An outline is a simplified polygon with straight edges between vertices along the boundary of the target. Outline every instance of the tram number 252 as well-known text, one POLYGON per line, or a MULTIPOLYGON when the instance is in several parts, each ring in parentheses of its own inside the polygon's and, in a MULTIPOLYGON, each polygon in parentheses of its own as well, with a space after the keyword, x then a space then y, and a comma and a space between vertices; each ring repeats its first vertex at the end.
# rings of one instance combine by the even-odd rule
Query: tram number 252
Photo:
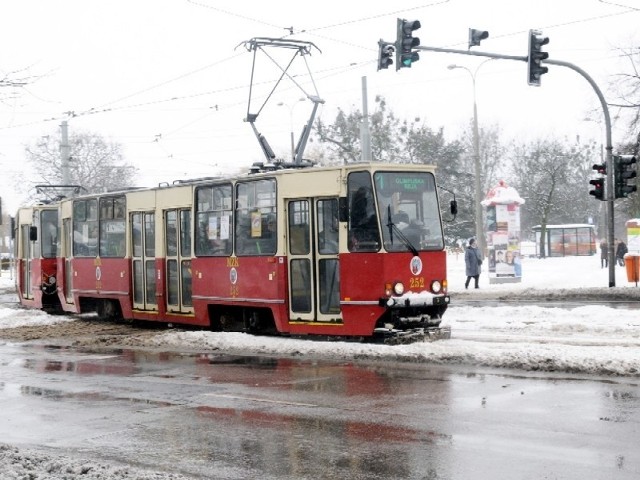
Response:
POLYGON ((424 277, 411 277, 410 280, 410 288, 424 288, 425 284, 425 281, 424 277))

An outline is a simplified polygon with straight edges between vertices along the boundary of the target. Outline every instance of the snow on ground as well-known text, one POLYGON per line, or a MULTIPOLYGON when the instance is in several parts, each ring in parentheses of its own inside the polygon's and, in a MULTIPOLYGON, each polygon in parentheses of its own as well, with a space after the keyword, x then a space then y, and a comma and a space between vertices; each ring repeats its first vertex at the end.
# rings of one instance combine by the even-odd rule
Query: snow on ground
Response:
MULTIPOLYGON (((328 342, 282 338, 260 337, 237 333, 190 332, 170 331, 154 338, 154 347, 173 349, 199 349, 241 354, 259 354, 307 358, 312 357, 336 359, 377 359, 416 362, 451 363, 547 371, 564 371, 590 374, 640 376, 640 290, 632 283, 627 282, 624 268, 616 267, 616 288, 608 288, 608 269, 600 269, 600 257, 573 257, 545 259, 525 259, 523 263, 523 282, 515 284, 490 285, 486 274, 482 275, 480 289, 464 290, 464 259, 450 255, 448 274, 452 305, 445 314, 443 323, 452 328, 452 340, 396 346, 377 345, 336 341, 328 342), (558 290, 563 297, 576 298, 592 295, 601 300, 595 302, 573 301, 570 306, 534 306, 525 301, 530 297, 551 299, 558 290), (620 301, 620 293, 638 304, 625 303, 618 308, 602 304, 602 297, 620 301), (515 300, 505 306, 486 306, 496 297, 515 300)), ((180 480, 186 478, 180 475, 139 470, 129 466, 111 465, 0 444, 0 470, 2 479, 95 480, 137 479, 142 480, 180 480)), ((0 328, 68 321, 65 317, 16 308, 17 296, 3 293, 0 297, 0 328)), ((0 291, 14 284, 6 271, 1 273, 0 291)))
MULTIPOLYGON (((640 376, 640 289, 627 281, 625 267, 616 267, 616 287, 609 288, 609 270, 600 267, 600 256, 536 259, 523 259, 523 282, 508 284, 490 284, 486 272, 481 275, 480 289, 464 289, 464 259, 451 254, 449 258, 449 286, 452 302, 443 319, 443 324, 452 328, 451 340, 391 346, 375 344, 337 341, 312 341, 301 339, 251 336, 246 334, 197 331, 169 331, 149 340, 149 347, 177 349, 198 349, 240 354, 253 354, 310 358, 389 360, 412 362, 465 364, 530 370, 559 371, 604 375, 640 376), (549 303, 544 306, 528 304, 529 297, 544 301, 560 290, 563 297, 582 299, 568 303, 549 303), (490 298, 498 298, 514 301, 498 306, 490 298), (598 300, 584 302, 585 292, 598 300), (604 304, 602 298, 612 298, 604 304), (619 295, 624 294, 623 304, 619 295)), ((53 317, 42 313, 17 309, 9 303, 1 303, 0 308, 0 329, 26 324, 65 321, 65 317, 53 317)), ((11 285, 6 271, 0 279, 0 287, 11 285)))
POLYGON ((151 472, 127 466, 116 466, 98 463, 88 460, 81 460, 55 454, 51 455, 27 449, 23 449, 0 443, 0 477, 4 480, 72 480, 76 479, 89 480, 115 480, 124 479, 147 480, 182 480, 188 478, 178 474, 151 472))

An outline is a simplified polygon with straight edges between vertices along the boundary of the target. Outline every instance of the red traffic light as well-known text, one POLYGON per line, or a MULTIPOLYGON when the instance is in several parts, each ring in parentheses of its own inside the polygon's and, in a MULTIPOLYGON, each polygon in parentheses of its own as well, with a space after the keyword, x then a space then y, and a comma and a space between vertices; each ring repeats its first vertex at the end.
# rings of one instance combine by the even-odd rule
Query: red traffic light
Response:
POLYGON ((606 175, 606 165, 602 164, 594 164, 592 167, 592 169, 596 171, 596 173, 600 174, 601 175, 606 175))
POLYGON ((597 200, 604 200, 604 181, 603 177, 598 179, 593 179, 589 181, 589 184, 594 186, 594 189, 589 191, 589 194, 594 196, 597 200))

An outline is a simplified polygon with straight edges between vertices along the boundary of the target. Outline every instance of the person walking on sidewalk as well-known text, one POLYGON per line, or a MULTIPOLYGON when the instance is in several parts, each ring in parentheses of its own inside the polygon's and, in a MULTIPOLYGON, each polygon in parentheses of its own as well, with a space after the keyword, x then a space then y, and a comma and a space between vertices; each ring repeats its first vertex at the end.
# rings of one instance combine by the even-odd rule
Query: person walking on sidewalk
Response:
POLYGON ((619 240, 618 242, 617 240, 616 253, 616 259, 619 266, 625 266, 625 254, 628 253, 628 249, 625 243, 621 240, 619 240))
POLYGON ((475 280, 475 289, 479 288, 479 277, 481 272, 482 256, 477 247, 475 239, 471 238, 469 241, 465 254, 465 266, 467 278, 465 284, 465 288, 467 289, 472 278, 475 280))
POLYGON ((601 262, 601 268, 609 267, 608 266, 608 245, 607 240, 603 239, 600 244, 601 262))

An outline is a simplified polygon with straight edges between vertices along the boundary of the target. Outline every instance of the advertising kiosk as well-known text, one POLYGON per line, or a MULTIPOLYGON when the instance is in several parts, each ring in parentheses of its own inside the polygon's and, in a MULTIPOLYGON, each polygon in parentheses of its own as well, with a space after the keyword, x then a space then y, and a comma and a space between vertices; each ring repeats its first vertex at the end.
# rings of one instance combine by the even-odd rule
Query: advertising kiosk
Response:
POLYGON ((520 227, 520 206, 525 203, 516 190, 501 179, 498 185, 492 188, 481 203, 486 208, 486 228, 488 269, 489 273, 489 283, 511 283, 520 282, 522 277, 522 271, 520 245, 521 236, 520 227))

